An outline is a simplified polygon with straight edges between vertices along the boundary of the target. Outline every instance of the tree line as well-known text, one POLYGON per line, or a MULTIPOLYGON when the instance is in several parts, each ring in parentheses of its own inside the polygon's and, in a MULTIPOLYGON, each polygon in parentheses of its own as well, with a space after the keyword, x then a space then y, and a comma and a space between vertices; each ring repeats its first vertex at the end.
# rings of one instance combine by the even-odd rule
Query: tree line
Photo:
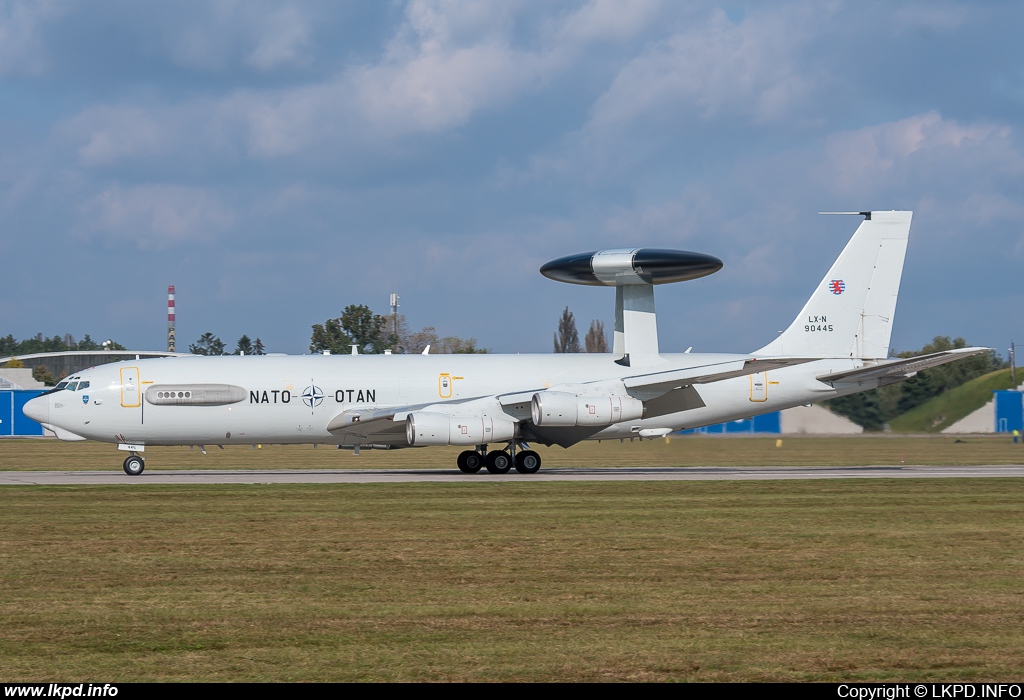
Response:
POLYGON ((88 333, 78 342, 71 334, 55 335, 51 338, 44 337, 41 332, 34 337, 18 341, 10 333, 5 337, 0 337, 0 357, 50 352, 73 351, 118 350, 122 351, 127 348, 112 340, 104 341, 105 345, 94 341, 88 333))
POLYGON ((476 338, 465 339, 455 336, 440 336, 434 326, 426 326, 415 332, 409 329, 404 315, 376 315, 367 305, 349 305, 344 308, 340 316, 312 326, 309 350, 313 353, 350 354, 354 348, 361 354, 381 354, 387 351, 397 354, 414 354, 423 352, 429 345, 431 354, 480 354, 489 353, 489 349, 478 347, 476 338))
MULTIPOLYGON (((0 337, 0 357, 24 355, 40 353, 69 351, 126 350, 124 346, 111 340, 98 343, 87 334, 78 342, 71 334, 55 335, 51 338, 44 337, 42 333, 38 333, 35 337, 18 341, 10 333, 5 337, 0 337)), ((32 368, 32 377, 46 386, 54 386, 64 375, 55 378, 46 365, 40 364, 32 368)), ((15 358, 5 363, 6 368, 22 368, 25 364, 15 358)))
POLYGON ((262 341, 258 336, 254 342, 248 335, 243 334, 238 340, 233 352, 226 352, 227 346, 219 337, 210 332, 206 332, 194 343, 189 345, 190 354, 207 356, 216 355, 266 355, 266 349, 262 341))
MULTIPOLYGON (((309 349, 314 353, 348 354, 354 346, 361 354, 378 354, 388 351, 395 353, 420 353, 429 346, 432 353, 447 354, 489 353, 489 349, 479 347, 475 338, 464 339, 456 336, 440 336, 434 326, 426 326, 417 331, 409 331, 404 315, 376 315, 367 305, 348 305, 340 316, 312 326, 312 333, 309 349)), ((575 353, 584 352, 605 353, 610 352, 602 320, 593 320, 581 345, 573 313, 565 306, 554 336, 554 351, 558 353, 575 353)))

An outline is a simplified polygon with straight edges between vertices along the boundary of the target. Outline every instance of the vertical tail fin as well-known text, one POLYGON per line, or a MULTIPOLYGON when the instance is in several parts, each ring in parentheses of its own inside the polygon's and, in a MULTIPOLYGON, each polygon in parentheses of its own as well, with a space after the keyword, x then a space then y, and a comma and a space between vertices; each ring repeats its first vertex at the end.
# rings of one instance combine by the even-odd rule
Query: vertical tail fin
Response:
POLYGON ((862 212, 865 218, 836 261, 792 324, 775 340, 759 350, 755 354, 778 356, 884 358, 888 356, 891 331, 912 217, 910 211, 890 211, 886 212, 862 212))

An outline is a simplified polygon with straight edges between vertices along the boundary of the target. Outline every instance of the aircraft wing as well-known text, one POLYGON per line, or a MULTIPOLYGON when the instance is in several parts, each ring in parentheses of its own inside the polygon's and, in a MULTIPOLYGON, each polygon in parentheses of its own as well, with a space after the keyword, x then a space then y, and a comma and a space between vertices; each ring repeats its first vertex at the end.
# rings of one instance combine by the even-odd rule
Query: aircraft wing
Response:
POLYGON ((334 417, 327 425, 327 430, 334 435, 341 437, 343 444, 373 444, 386 445, 393 448, 407 447, 405 418, 408 413, 423 406, 406 406, 393 408, 369 410, 346 410, 334 417))
MULTIPOLYGON (((816 358, 774 358, 761 360, 752 357, 736 359, 681 369, 627 376, 621 379, 630 396, 646 401, 671 391, 695 384, 704 384, 767 371, 814 361, 816 358)), ((499 395, 498 400, 507 409, 514 406, 525 404, 528 416, 530 402, 535 393, 544 391, 547 387, 538 387, 525 391, 499 395)), ((608 384, 609 380, 593 381, 594 385, 608 384)), ((587 386, 587 382, 577 386, 587 386)))
POLYGON ((814 361, 814 358, 782 358, 758 359, 751 357, 689 368, 637 375, 624 378, 623 382, 630 396, 646 401, 671 391, 696 384, 705 384, 782 368, 814 361))
POLYGON ((911 377, 919 371, 981 353, 990 352, 991 348, 979 347, 970 347, 951 350, 908 358, 881 362, 857 369, 820 375, 816 377, 819 381, 832 384, 843 383, 857 383, 873 380, 893 378, 897 381, 911 377))
MULTIPOLYGON (((343 411, 334 417, 327 425, 327 429, 331 434, 342 438, 343 444, 371 444, 388 445, 392 448, 408 447, 406 436, 406 418, 413 412, 438 406, 438 402, 375 409, 352 409, 343 411)), ((446 408, 441 412, 450 412, 450 406, 486 400, 495 401, 493 396, 469 397, 444 403, 446 408)), ((515 411, 516 406, 501 406, 511 417, 522 420, 524 416, 518 414, 522 411, 515 411)), ((526 413, 524 417, 529 418, 529 402, 535 392, 531 392, 526 400, 526 413)))

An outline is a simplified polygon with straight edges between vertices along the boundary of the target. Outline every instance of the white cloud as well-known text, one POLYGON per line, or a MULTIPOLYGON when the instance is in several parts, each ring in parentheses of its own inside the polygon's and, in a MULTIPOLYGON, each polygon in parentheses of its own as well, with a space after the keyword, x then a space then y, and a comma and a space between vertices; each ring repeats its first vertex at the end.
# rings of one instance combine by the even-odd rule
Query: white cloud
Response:
POLYGON ((367 123, 378 133, 388 136, 399 136, 412 133, 433 132, 463 125, 482 108, 493 107, 512 100, 531 84, 543 78, 546 66, 543 57, 528 53, 515 51, 504 45, 494 43, 462 48, 427 48, 409 60, 359 69, 350 75, 354 101, 367 123))
POLYGON ((352 69, 346 77, 354 104, 370 129, 387 138, 415 133, 430 133, 463 125, 478 111, 508 103, 549 78, 561 65, 555 54, 543 46, 532 50, 514 47, 511 39, 519 3, 481 3, 462 0, 415 0, 406 7, 406 18, 379 63, 352 69))
POLYGON ((686 245, 688 241, 707 235, 708 225, 722 218, 721 203, 705 185, 691 185, 686 187, 677 195, 665 200, 645 203, 634 207, 613 212, 604 223, 608 233, 608 244, 617 246, 634 245, 664 245, 672 247, 686 245))
MULTIPOLYGON (((325 150, 337 152, 374 150, 406 135, 438 132, 464 125, 479 111, 508 103, 542 82, 558 64, 549 53, 512 48, 509 37, 511 8, 487 3, 413 2, 407 8, 405 19, 378 63, 353 66, 332 78, 316 83, 274 90, 236 90, 219 98, 195 98, 181 103, 144 108, 131 105, 90 107, 67 122, 61 131, 79 140, 78 152, 83 166, 107 165, 125 159, 153 157, 168 153, 200 153, 231 148, 241 132, 249 157, 274 158, 306 153, 321 157, 325 150)), ((280 23, 267 19, 279 32, 251 52, 248 61, 265 69, 286 61, 300 60, 309 29, 287 8, 280 23)), ((215 67, 222 60, 213 54, 194 55, 195 60, 215 67)), ((210 37, 203 37, 202 46, 210 46, 210 37)))
POLYGON ((231 0, 222 0, 201 6, 202 10, 185 28, 171 22, 162 30, 173 60, 180 65, 208 72, 225 72, 238 65, 243 64, 261 71, 268 71, 283 67, 307 66, 312 62, 311 19, 301 5, 285 5, 249 0, 242 2, 231 0))
POLYGON ((714 10, 709 17, 651 46, 623 67, 607 91, 595 103, 589 129, 618 128, 636 120, 655 116, 656 121, 669 121, 679 115, 695 114, 704 121, 728 113, 739 114, 755 122, 766 122, 790 117, 799 107, 801 99, 821 79, 800 54, 804 44, 813 37, 820 13, 798 8, 794 10, 751 13, 738 23, 731 21, 722 10, 714 10))
POLYGON ((143 185, 123 188, 115 184, 83 204, 79 213, 79 230, 84 236, 106 238, 110 241, 133 241, 141 248, 164 249, 185 241, 209 241, 218 237, 233 226, 236 215, 212 194, 200 188, 171 185, 143 185))
POLYGON ((599 41, 623 41, 631 39, 650 27, 653 22, 661 16, 667 3, 663 0, 637 0, 626 3, 616 0, 591 0, 564 19, 560 18, 557 32, 559 40, 580 43, 599 41))
POLYGON ((935 31, 951 32, 959 29, 969 22, 973 16, 976 20, 981 12, 987 14, 986 7, 977 5, 961 6, 939 2, 930 1, 916 4, 903 4, 894 8, 891 19, 892 24, 898 31, 915 30, 928 37, 935 31))
POLYGON ((47 62, 47 53, 39 32, 42 25, 59 17, 71 10, 70 6, 56 0, 0 0, 0 75, 11 74, 38 74, 44 70, 47 62))
POLYGON ((1024 173, 1024 161, 1008 126, 991 123, 962 124, 957 121, 943 118, 938 112, 933 111, 900 120, 835 134, 827 140, 822 175, 824 180, 835 193, 847 195, 863 192, 874 192, 906 183, 911 177, 933 184, 939 181, 961 184, 966 170, 974 171, 984 182, 993 172, 1006 176, 1024 173))
POLYGON ((89 108, 67 122, 61 131, 82 142, 77 151, 81 163, 88 167, 102 166, 127 158, 136 158, 166 154, 175 145, 169 137, 171 113, 165 111, 161 114, 135 106, 100 106, 89 108))
POLYGON ((265 15, 259 19, 255 47, 249 54, 245 62, 262 70, 269 70, 282 65, 307 63, 312 59, 308 52, 310 41, 310 30, 307 20, 293 7, 282 7, 265 15))

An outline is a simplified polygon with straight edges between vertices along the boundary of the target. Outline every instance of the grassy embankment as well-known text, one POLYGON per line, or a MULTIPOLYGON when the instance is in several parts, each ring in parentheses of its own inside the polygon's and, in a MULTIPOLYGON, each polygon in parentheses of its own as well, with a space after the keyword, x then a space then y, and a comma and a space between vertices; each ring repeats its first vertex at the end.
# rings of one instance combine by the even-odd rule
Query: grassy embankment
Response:
MULTIPOLYGON (((957 437, 856 436, 832 437, 782 436, 782 447, 776 447, 777 437, 732 437, 692 435, 654 441, 583 443, 569 449, 537 447, 545 467, 791 466, 926 465, 1024 464, 1024 445, 1014 445, 1007 436, 957 437)), ((147 469, 335 469, 424 468, 453 469, 458 448, 434 448, 387 451, 364 451, 360 456, 326 446, 266 446, 257 450, 241 445, 220 450, 209 446, 207 456, 186 447, 151 448, 146 450, 147 469)), ((54 440, 0 440, 0 470, 119 470, 125 453, 116 451, 112 445, 88 442, 64 443, 54 440)))
POLYGON ((938 433, 983 406, 993 398, 992 391, 1013 388, 1010 368, 986 374, 947 392, 897 417, 890 422, 892 431, 904 433, 938 433))
POLYGON ((335 680, 863 680, 1011 680, 1024 676, 1024 481, 997 479, 775 482, 693 482, 408 484, 329 486, 5 487, 0 493, 0 675, 5 681, 335 680))

